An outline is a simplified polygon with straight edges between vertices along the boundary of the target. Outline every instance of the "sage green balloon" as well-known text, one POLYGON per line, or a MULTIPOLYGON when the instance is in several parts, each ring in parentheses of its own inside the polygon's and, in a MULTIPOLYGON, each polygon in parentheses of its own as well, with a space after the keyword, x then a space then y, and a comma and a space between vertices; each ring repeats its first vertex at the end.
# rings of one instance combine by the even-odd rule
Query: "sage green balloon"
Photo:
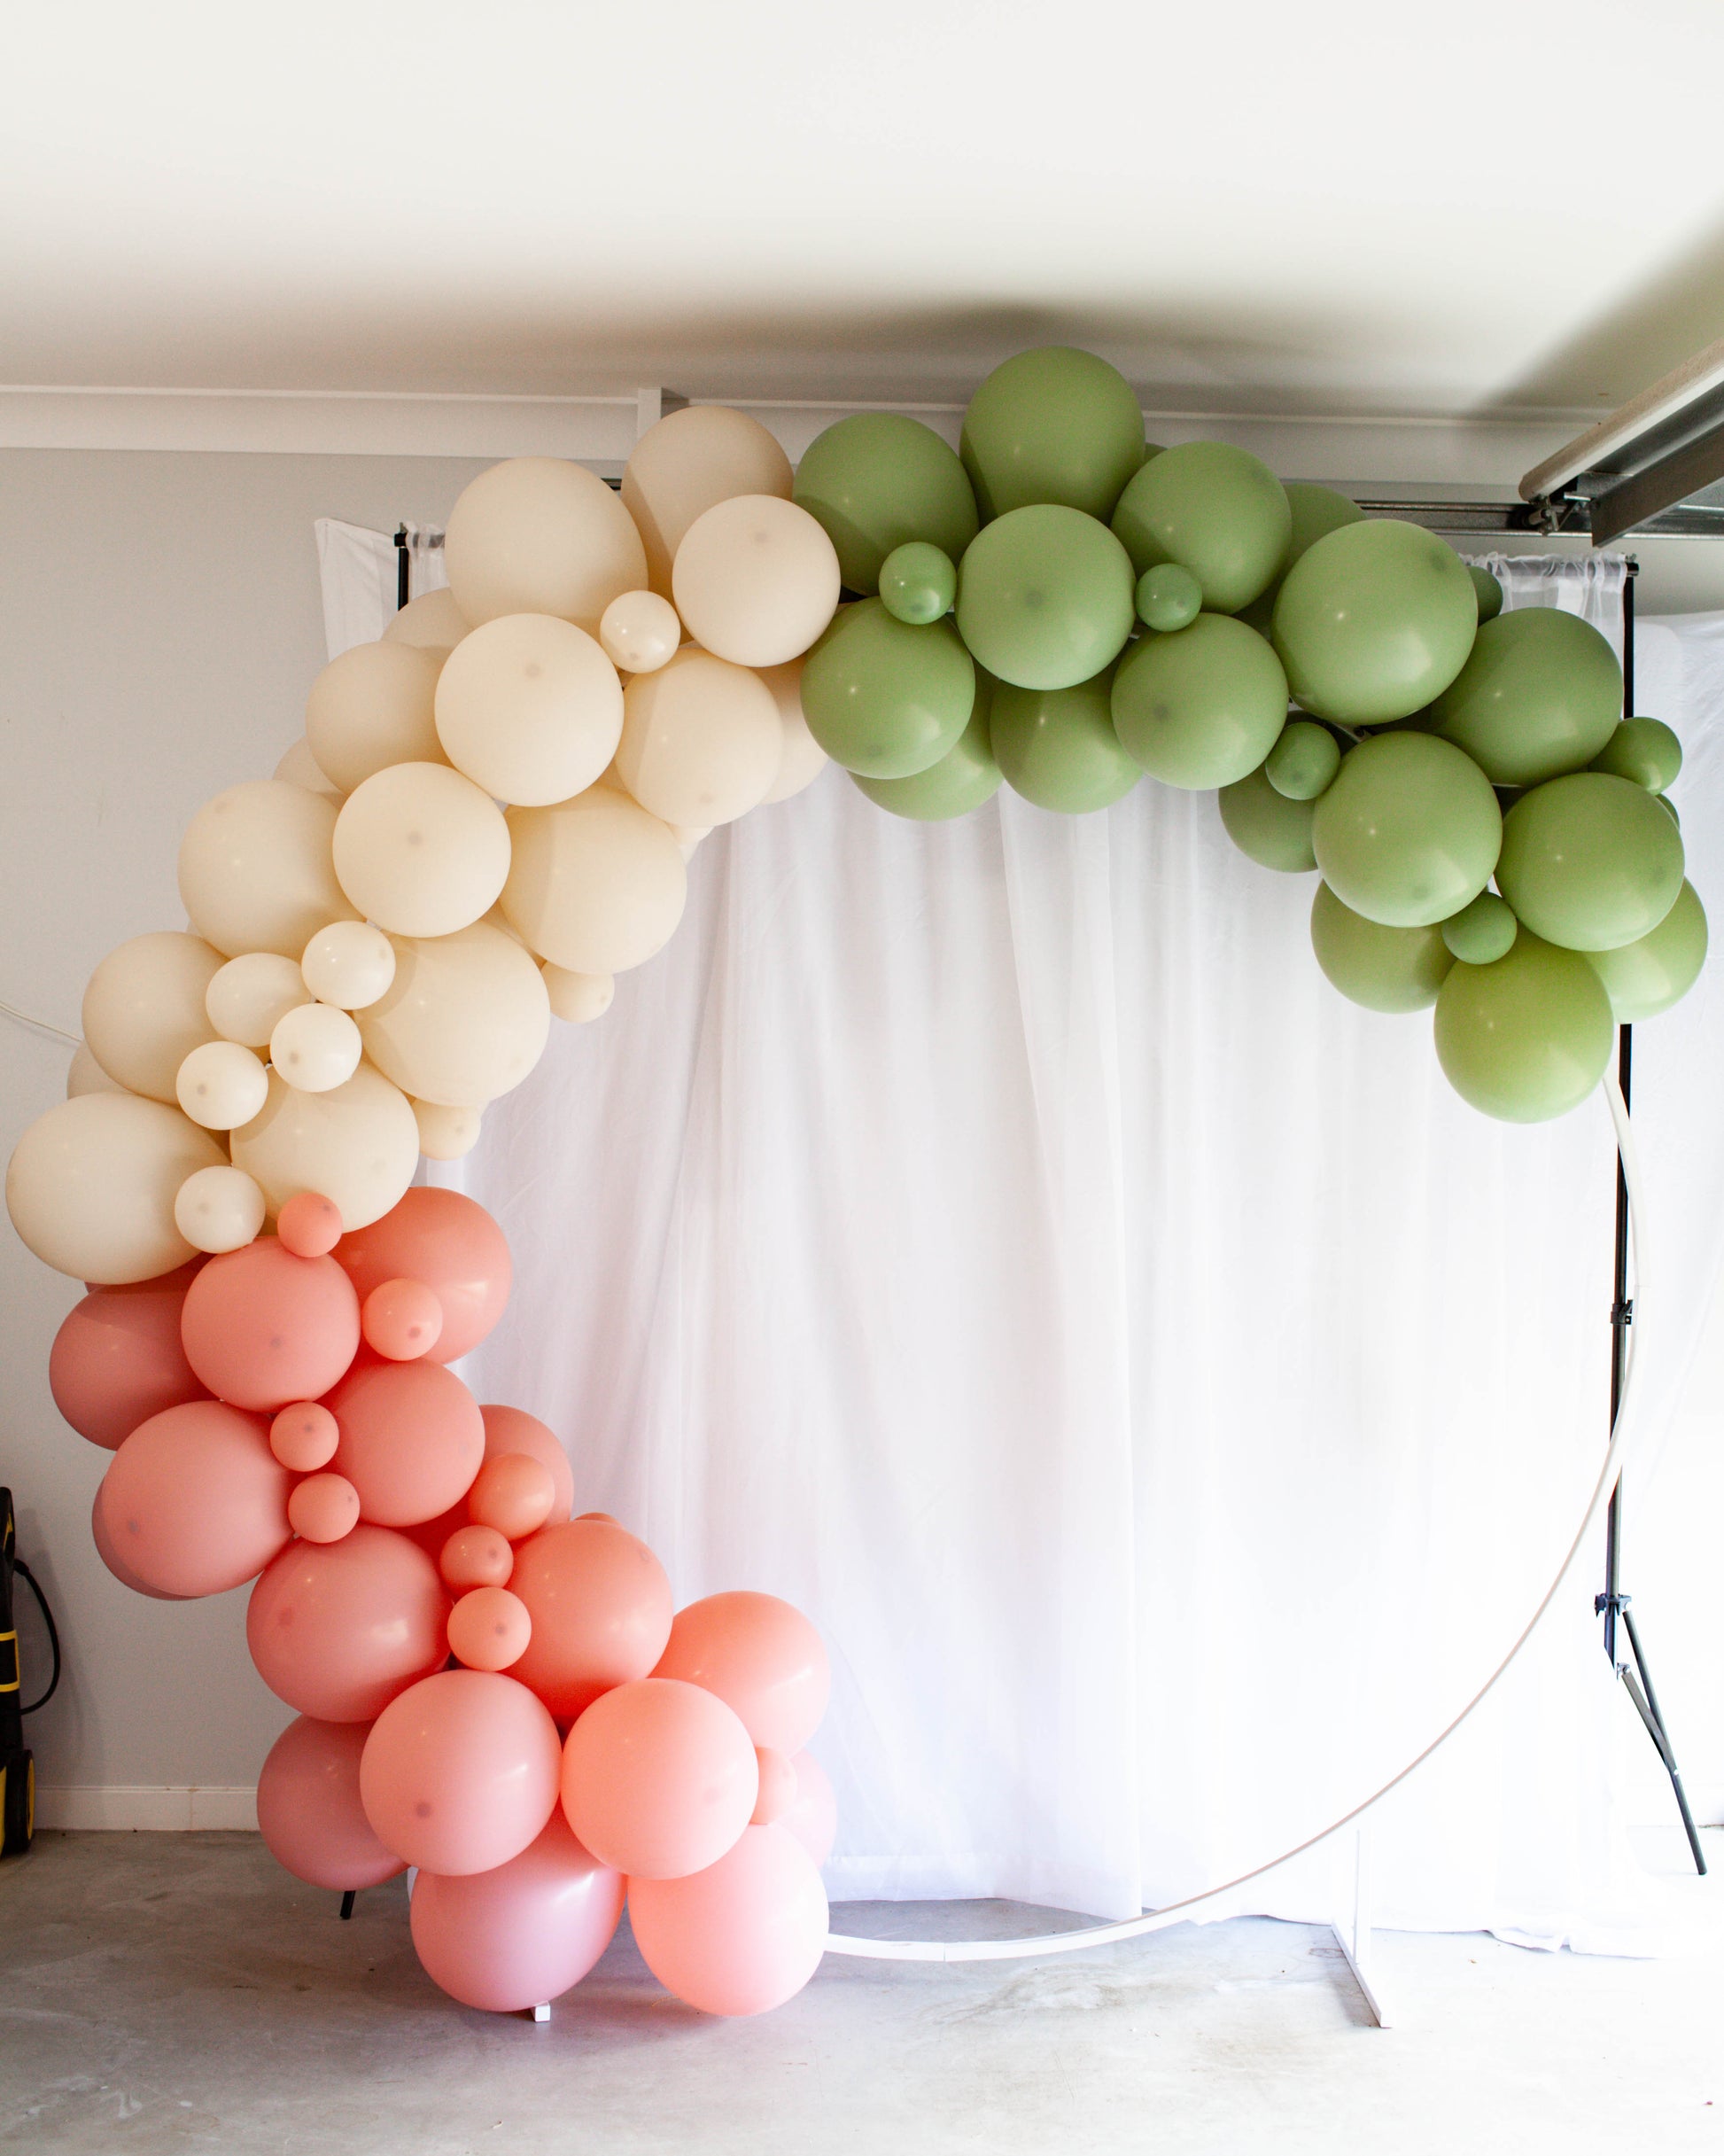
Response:
POLYGON ((1114 680, 1112 710, 1118 737, 1142 768, 1163 782, 1191 790, 1228 786, 1258 768, 1274 745, 1286 719, 1286 677, 1267 641, 1231 617, 1202 612, 1189 627, 1174 634, 1145 635, 1122 659, 1114 680))
POLYGON ((1022 352, 992 370, 973 395, 961 430, 960 453, 984 521, 1033 504, 1059 504, 1107 521, 1126 485, 1145 461, 1144 424, 1136 393, 1115 369, 1092 354, 1068 347, 1052 346, 1022 352))
POLYGON ((1504 595, 1501 583, 1493 573, 1479 565, 1468 564, 1468 573, 1474 585, 1480 626, 1495 619, 1503 610, 1504 595))
POLYGON ((1176 446, 1145 464, 1127 485, 1111 519, 1139 575, 1160 562, 1177 562, 1198 578, 1208 611, 1231 613, 1258 596, 1278 574, 1292 534, 1292 514, 1285 492, 1266 463, 1230 443, 1202 441, 1176 446))
POLYGON ((1218 790, 1217 798, 1222 822, 1233 844, 1250 859, 1267 868, 1285 873, 1314 871, 1316 864, 1310 837, 1315 803, 1289 800, 1274 790, 1262 768, 1218 790))
POLYGON ((1529 607, 1503 614, 1480 627, 1465 665, 1434 703, 1433 715, 1439 733, 1469 752, 1496 784, 1526 786, 1585 767, 1615 732, 1622 706, 1622 674, 1616 653, 1600 632, 1578 616, 1550 607, 1529 607))
POLYGON ((1433 1036, 1441 1067, 1456 1091, 1478 1110, 1502 1120, 1526 1124, 1550 1119, 1572 1109, 1593 1092, 1609 1062, 1616 1034, 1611 1004, 1601 980, 1584 957, 1542 940, 1523 924, 1510 952, 1489 965, 1455 964, 1437 996, 1433 1036))
POLYGON ((1111 806, 1132 789, 1143 774, 1118 740, 1110 713, 1111 673, 1105 673, 1091 681, 1059 690, 1034 690, 1000 682, 995 687, 990 718, 992 751, 1007 783, 1021 797, 1044 808, 1067 813, 1083 813, 1111 806))
POLYGON ((1489 782, 1470 758, 1451 744, 1419 732, 1399 731, 1367 738, 1347 752, 1333 782, 1316 803, 1313 830, 1317 865, 1340 898, 1365 918, 1385 925, 1406 927, 1435 925, 1460 910, 1486 887, 1496 865, 1503 821, 1489 782))
POLYGON ((895 620, 877 596, 843 606, 805 658, 801 679, 801 699, 809 730, 829 756, 854 774, 874 778, 903 778, 927 770, 950 751, 966 729, 976 701, 975 667, 950 619, 919 627, 895 620))
POLYGON ((943 618, 952 607, 956 595, 957 571, 950 557, 930 542, 918 541, 903 543, 886 557, 880 572, 880 597, 896 620, 922 627, 943 618))
POLYGON ((1439 538, 1419 526, 1391 519, 1370 519, 1343 525, 1315 541, 1285 576, 1275 605, 1272 634, 1297 702, 1316 716, 1350 725, 1383 723, 1415 713, 1448 687, 1464 664, 1476 631, 1477 603, 1464 564, 1439 538))
POLYGON ((1645 937, 1613 950, 1583 954, 1605 987, 1616 1022, 1626 1024, 1657 1016, 1680 1000, 1697 979, 1708 951, 1708 928, 1704 908, 1691 884, 1685 880, 1675 903, 1661 922, 1645 937))
POLYGON ((936 763, 919 774, 898 779, 876 779, 851 774, 854 784, 875 805, 905 819, 928 821, 951 820, 983 805, 998 790, 1003 777, 992 752, 990 736, 990 707, 991 687, 987 675, 977 670, 975 703, 968 723, 955 744, 936 763))
POLYGON ((1353 1002, 1382 1013, 1403 1013, 1430 1007, 1455 960, 1436 927, 1389 927, 1368 920, 1346 906, 1325 883, 1318 883, 1309 920, 1312 945, 1321 969, 1338 990, 1353 1002))
POLYGON ((1328 728, 1313 720, 1294 718, 1286 724, 1265 761, 1264 770, 1271 786, 1289 798, 1314 801, 1327 789, 1340 768, 1341 753, 1339 743, 1328 728))
POLYGON ((1203 600, 1202 588, 1191 571, 1171 561, 1151 566, 1139 576, 1136 589, 1136 610, 1138 617, 1150 629, 1168 634, 1187 627, 1201 610, 1203 600))
POLYGON ((1285 573, 1317 539, 1343 525, 1363 521, 1363 513, 1348 498, 1332 488, 1307 482, 1287 481, 1283 483, 1292 515, 1292 533, 1276 577, 1270 586, 1246 606, 1239 610, 1239 617, 1267 637, 1271 634, 1274 603, 1285 573))
POLYGON ((1681 819, 1677 808, 1667 794, 1660 794, 1656 797, 1661 807, 1665 809, 1674 822, 1680 828, 1681 819))
POLYGON ((931 428, 904 415, 859 412, 842 419, 819 435, 805 452, 793 480, 793 499, 823 525, 838 555, 843 583, 852 592, 875 594, 884 558, 908 541, 928 541, 956 561, 978 529, 978 511, 970 482, 956 453, 931 428))
POLYGON ((1043 505, 1013 509, 983 528, 965 553, 959 569, 956 620, 965 644, 979 663, 1001 681, 1031 689, 1060 689, 1088 681, 1111 665, 1125 644, 1135 620, 1135 579, 1127 552, 1104 523, 1069 507, 1043 505))
POLYGON ((1655 719, 1637 715, 1623 720, 1587 768, 1626 778, 1655 794, 1663 794, 1680 774, 1682 762, 1682 745, 1672 728, 1655 719))
POLYGON ((1674 905, 1684 879, 1684 850, 1680 830, 1659 806, 1660 799, 1631 781, 1603 773, 1579 772, 1552 780, 1524 794, 1504 819, 1502 851, 1496 871, 1498 887, 1524 925, 1551 944, 1584 953, 1612 950, 1637 940, 1655 929, 1674 905))
POLYGON ((1506 954, 1516 940, 1519 926, 1510 907, 1496 894, 1487 891, 1441 925, 1443 940, 1455 957, 1472 964, 1488 964, 1506 954))

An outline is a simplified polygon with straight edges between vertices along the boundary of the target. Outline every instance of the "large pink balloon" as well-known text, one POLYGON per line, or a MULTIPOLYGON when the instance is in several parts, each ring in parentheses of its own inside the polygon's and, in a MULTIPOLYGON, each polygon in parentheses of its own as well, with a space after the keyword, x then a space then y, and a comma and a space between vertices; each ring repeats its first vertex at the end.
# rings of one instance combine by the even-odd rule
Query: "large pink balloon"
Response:
POLYGON ((127 1567, 115 1548, 104 1514, 105 1482, 98 1485, 92 1503, 91 1514, 92 1538, 104 1565, 121 1585, 135 1592, 154 1599, 174 1600, 189 1599, 182 1596, 167 1594, 147 1584, 127 1567))
POLYGON ((330 1722, 371 1722, 396 1695, 443 1665, 447 1654, 446 1631, 450 1603, 431 1561, 408 1538, 385 1529, 362 1523, 338 1542, 324 1545, 295 1542, 268 1568, 252 1594, 246 1615, 247 1640, 255 1665, 271 1691, 302 1714, 330 1722))
POLYGON ((700 1685, 726 1701, 742 1719, 755 1744, 795 1755, 814 1732, 825 1711, 830 1691, 830 1670, 826 1650, 812 1623, 789 1603, 764 1593, 737 1590, 710 1596, 678 1612, 665 1651, 653 1674, 700 1685))
POLYGON ((620 1685, 592 1703, 570 1732, 563 1755, 562 1797, 564 1813, 578 1838, 602 1861, 633 1877, 676 1878, 705 1869, 733 1846, 749 1823, 759 1791, 756 1752, 737 1716, 709 1692, 672 1680, 646 1678, 620 1685))
POLYGON ((812 1755, 804 1750, 793 1760, 797 1786, 794 1801, 777 1823, 791 1833, 807 1849, 817 1867, 823 1867, 830 1856, 836 1836, 837 1819, 835 1796, 828 1776, 812 1755))
POLYGON ((700 1873, 677 1880, 630 1879, 628 1902, 634 1940, 650 1971, 667 1989, 703 2012, 726 2016, 752 2015, 783 2004, 809 1981, 822 1957, 828 1922, 827 1901, 819 1873, 806 1849, 780 1825, 749 1826, 726 1856, 700 1873))
POLYGON ((554 1432, 544 1422, 517 1408, 493 1404, 481 1406, 485 1432, 485 1459, 503 1455, 524 1453, 540 1460, 552 1471, 555 1497, 547 1524, 558 1524, 568 1520, 573 1512, 574 1487, 572 1470, 567 1453, 554 1432))
POLYGON ((482 1206, 456 1192, 431 1187, 410 1188, 392 1210, 370 1226, 344 1235, 334 1254, 349 1273, 361 1300, 386 1281, 406 1279, 420 1280, 434 1292, 442 1311, 442 1328, 429 1356, 445 1365, 469 1352, 493 1328, 507 1303, 513 1274, 503 1232, 482 1206))
POLYGON ((302 1716, 288 1725, 271 1748, 260 1771, 257 1791, 258 1825, 267 1846, 284 1869, 312 1886, 344 1891, 377 1886, 404 1870, 403 1863, 378 1841, 364 1814, 360 1795, 360 1762, 370 1725, 321 1722, 302 1716))
POLYGON ((515 2012, 559 1996, 584 1977, 602 1955, 619 1921, 625 1895, 623 1876, 598 1863, 578 1841, 558 1811, 526 1850, 495 1870, 454 1878, 422 1871, 414 1886, 410 1914, 412 1936, 422 1964, 436 1983, 463 2004, 493 2012, 515 2012))
POLYGON ((201 1269, 187 1294, 181 1327, 187 1358, 197 1374, 218 1397, 243 1408, 272 1412, 291 1402, 315 1399, 335 1384, 352 1362, 360 1343, 360 1310, 353 1282, 331 1257, 297 1257, 274 1236, 264 1236, 238 1249, 214 1257, 201 1269))
POLYGON ((361 1792, 367 1817, 381 1839, 408 1863, 437 1873, 456 1877, 492 1871, 517 1856, 539 1837, 556 1806, 561 1760, 556 1728, 540 1701, 509 1676, 462 1669, 431 1676, 402 1693, 378 1717, 361 1760, 361 1792))
POLYGON ((342 1435, 331 1466, 359 1491, 362 1519, 383 1525, 402 1526, 431 1521, 463 1499, 484 1458, 484 1427, 478 1406, 469 1389, 452 1372, 430 1360, 392 1363, 366 1355, 335 1389, 324 1402, 335 1415, 342 1435))
POLYGON ((253 1577, 280 1552, 291 1535, 286 1506, 293 1477, 273 1457, 263 1420, 214 1400, 199 1400, 168 1408, 138 1427, 120 1447, 105 1479, 102 1500, 105 1526, 125 1568, 159 1593, 190 1598, 228 1591, 253 1577))
POLYGON ((518 1545, 509 1587, 528 1607, 532 1638, 513 1674, 537 1693, 561 1724, 572 1723, 602 1693, 651 1672, 670 1636, 673 1606, 668 1577, 649 1548, 613 1522, 594 1520, 548 1526, 518 1545))
POLYGON ((113 1451, 139 1424, 171 1406, 209 1396, 185 1358, 179 1328, 185 1294, 194 1266, 136 1285, 96 1288, 67 1315, 56 1335, 50 1358, 49 1381, 58 1410, 74 1430, 93 1443, 113 1451))

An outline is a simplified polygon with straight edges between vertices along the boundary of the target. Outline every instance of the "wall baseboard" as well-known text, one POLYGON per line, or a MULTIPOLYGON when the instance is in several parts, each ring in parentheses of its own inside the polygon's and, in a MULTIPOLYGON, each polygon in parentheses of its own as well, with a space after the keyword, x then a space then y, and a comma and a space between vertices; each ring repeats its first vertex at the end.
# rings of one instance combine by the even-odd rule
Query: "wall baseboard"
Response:
POLYGON ((39 1786, 36 1794, 35 1825, 43 1830, 177 1832, 201 1830, 257 1831, 256 1790, 251 1786, 74 1786, 57 1787, 39 1786))

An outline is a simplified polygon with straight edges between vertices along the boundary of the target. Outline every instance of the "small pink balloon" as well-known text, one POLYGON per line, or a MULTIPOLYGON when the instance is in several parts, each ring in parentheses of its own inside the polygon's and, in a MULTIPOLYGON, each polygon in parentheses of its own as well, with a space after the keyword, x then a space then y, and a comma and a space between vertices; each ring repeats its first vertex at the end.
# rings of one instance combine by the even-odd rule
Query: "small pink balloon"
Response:
POLYGON ((615 1526, 621 1525, 615 1516, 602 1511, 589 1511, 575 1516, 580 1521, 603 1522, 615 1526))
POLYGON ((75 1431, 95 1444, 114 1451, 137 1425, 169 1407, 209 1396, 185 1358, 179 1326, 186 1291, 196 1267, 134 1285, 97 1288, 85 1296, 60 1325, 50 1355, 50 1386, 59 1413, 75 1431))
POLYGON ((461 1595, 451 1612, 447 1631, 450 1651, 467 1668, 489 1671, 504 1670, 518 1661, 528 1643, 532 1623, 524 1604, 504 1586, 480 1585, 461 1595))
POLYGON ((334 1252, 363 1298, 384 1282, 407 1278, 424 1283, 437 1297, 444 1327, 431 1356, 444 1364, 468 1353, 493 1329, 506 1305, 511 1281, 511 1263, 503 1232, 482 1206, 457 1192, 434 1187, 410 1188, 392 1210, 373 1224, 344 1236, 334 1252))
POLYGON ((145 1584, 126 1566, 114 1547, 104 1514, 105 1480, 98 1485, 92 1503, 91 1520, 92 1537, 102 1561, 113 1577, 124 1587, 151 1599, 178 1600, 189 1598, 167 1594, 145 1584))
POLYGON ((573 1474, 569 1458, 557 1436, 544 1422, 517 1408, 493 1404, 480 1408, 485 1428, 485 1459, 506 1454, 526 1454, 541 1461, 551 1472, 554 1486, 554 1501, 547 1524, 564 1523, 572 1513, 574 1498, 573 1474))
POLYGON ((334 1464, 359 1490, 362 1518, 379 1524, 398 1527, 434 1519, 465 1497, 483 1459, 484 1428, 478 1405, 460 1378, 433 1361, 393 1363, 363 1358, 336 1387, 326 1401, 342 1432, 334 1464))
POLYGON ((514 1568, 514 1553, 507 1538, 493 1528, 470 1524, 456 1529, 445 1541, 439 1560, 439 1569, 447 1586, 460 1591, 487 1587, 502 1588, 508 1585, 514 1568))
POLYGON ((288 1872, 311 1886, 343 1892, 377 1886, 401 1872, 405 1865, 378 1841, 364 1815, 359 1788, 360 1761, 370 1724, 321 1723, 303 1716, 288 1724, 265 1759, 257 1786, 258 1826, 268 1849, 288 1872))
POLYGON ((271 1422, 269 1438, 272 1452, 283 1465, 296 1472, 308 1474, 323 1467, 333 1459, 339 1439, 339 1428, 330 1410, 317 1402, 299 1401, 281 1408, 271 1422))
POLYGON ((755 1743, 795 1755, 812 1735, 825 1711, 830 1691, 830 1669, 825 1648, 812 1623, 789 1603, 761 1592, 737 1591, 712 1595, 678 1612, 667 1646, 654 1674, 700 1685, 727 1702, 742 1718, 755 1743))
POLYGON ((555 1725, 540 1703, 511 1677, 458 1669, 429 1677, 396 1698, 377 1720, 361 1759, 361 1790, 366 1815, 381 1840, 410 1864, 450 1877, 489 1872, 520 1854, 539 1836, 556 1807, 561 1754, 555 1725))
POLYGON ((551 1470, 541 1461, 524 1453, 502 1453, 485 1460, 468 1495, 468 1510, 474 1522, 494 1529, 512 1541, 521 1540, 547 1522, 554 1506, 555 1490, 551 1470))
POLYGON ((350 1280, 331 1257, 297 1257, 275 1237, 264 1236, 238 1249, 209 1259, 189 1288, 181 1322, 186 1357, 196 1374, 217 1397, 242 1408, 270 1412, 294 1401, 316 1398, 335 1384, 352 1362, 360 1343, 358 1302, 350 1280))
POLYGON ((300 1713, 330 1722, 371 1722, 396 1695, 444 1664, 449 1602, 431 1559, 403 1536, 363 1522, 334 1545, 294 1541, 270 1564, 252 1592, 246 1619, 247 1641, 254 1663, 268 1689, 300 1713))
POLYGON ((710 1692, 673 1680, 647 1678, 621 1685, 594 1701, 574 1724, 563 1752, 562 1795, 564 1812, 577 1837, 602 1861, 633 1877, 676 1878, 705 1869, 731 1848, 748 1825, 758 1792, 756 1754, 738 1717, 710 1692))
POLYGON ((200 1400, 167 1409, 140 1426, 119 1448, 105 1478, 103 1505, 106 1530, 127 1570, 159 1592, 182 1598, 224 1592, 255 1576, 290 1539, 287 1506, 291 1477, 272 1455, 262 1420, 215 1400, 200 1400))
POLYGON ((351 1533, 360 1520, 359 1493, 346 1477, 331 1472, 309 1475, 294 1487, 288 1502, 288 1517, 295 1532, 307 1541, 321 1545, 333 1544, 351 1533))
POLYGON ((300 1192, 288 1199, 281 1209, 277 1222, 277 1234, 283 1246, 295 1256, 309 1258, 332 1253, 342 1234, 341 1216, 332 1201, 314 1192, 300 1192))
POLYGON ((668 1577, 650 1549, 613 1522, 593 1521, 549 1525, 517 1545, 509 1585, 528 1607, 532 1626, 532 1639, 513 1674, 536 1693, 560 1723, 571 1724, 602 1693, 650 1673, 670 1636, 672 1600, 668 1577))
POLYGON ((439 1988, 465 2005, 495 2012, 516 2012, 556 1998, 581 1980, 598 1961, 617 1929, 625 1900, 625 1881, 582 1848, 558 1812, 525 1851, 493 1871, 454 1878, 423 1871, 415 1881, 409 1911, 412 1938, 423 1965, 439 1988))
POLYGON ((361 1307, 361 1330, 366 1343, 375 1352, 393 1361, 408 1361, 427 1355, 435 1345, 443 1327, 443 1313, 435 1293, 421 1280, 400 1279, 383 1282, 368 1294, 361 1307))
POLYGON ((628 1903, 634 1942, 651 1972, 665 1988, 691 2005, 714 2015, 745 2017, 783 2004, 808 1982, 823 1956, 829 1911, 819 1873, 805 1849, 780 1825, 749 1826, 723 1858, 695 1875, 675 1880, 630 1879, 628 1903))
POLYGON ((802 1843, 818 1867, 823 1867, 830 1856, 836 1835, 837 1821, 835 1797, 829 1778, 816 1758, 806 1750, 796 1755, 796 1792, 794 1802, 778 1822, 802 1843))
POLYGON ((792 1761, 782 1753, 768 1747, 756 1747, 760 1787, 749 1824, 766 1825, 780 1823, 796 1802, 797 1792, 797 1771, 792 1761))

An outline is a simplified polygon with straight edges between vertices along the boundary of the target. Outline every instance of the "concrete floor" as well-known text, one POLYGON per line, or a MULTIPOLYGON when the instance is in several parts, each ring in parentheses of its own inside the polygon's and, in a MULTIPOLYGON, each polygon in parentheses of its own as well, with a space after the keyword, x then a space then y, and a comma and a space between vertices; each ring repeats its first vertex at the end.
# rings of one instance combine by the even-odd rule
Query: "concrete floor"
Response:
MULTIPOLYGON (((625 1934, 547 2026, 465 2012, 436 1992, 411 1953, 401 1883, 362 1895, 353 1922, 280 1872, 253 1835, 43 1835, 31 1856, 0 1867, 0 2147, 50 2152, 712 2152, 714 2156, 905 2156, 920 2150, 1099 2156, 1114 2151, 1347 2155, 1674 2156, 1724 2150, 1724 1904, 1707 1882, 1703 1944, 1681 1959, 1640 1962, 1524 1952, 1477 1935, 1392 1935, 1379 1942, 1379 1965, 1405 2024, 1388 2033, 1371 2028, 1329 1933, 1262 1919, 1183 1927, 1109 1950, 1043 1965, 887 1965, 829 1958, 807 1990, 783 2011, 754 2022, 717 2023, 680 2006, 650 1981, 625 1934)), ((850 1907, 841 1929, 1025 1929, 1027 1913, 998 1903, 920 1910, 850 1907)))

